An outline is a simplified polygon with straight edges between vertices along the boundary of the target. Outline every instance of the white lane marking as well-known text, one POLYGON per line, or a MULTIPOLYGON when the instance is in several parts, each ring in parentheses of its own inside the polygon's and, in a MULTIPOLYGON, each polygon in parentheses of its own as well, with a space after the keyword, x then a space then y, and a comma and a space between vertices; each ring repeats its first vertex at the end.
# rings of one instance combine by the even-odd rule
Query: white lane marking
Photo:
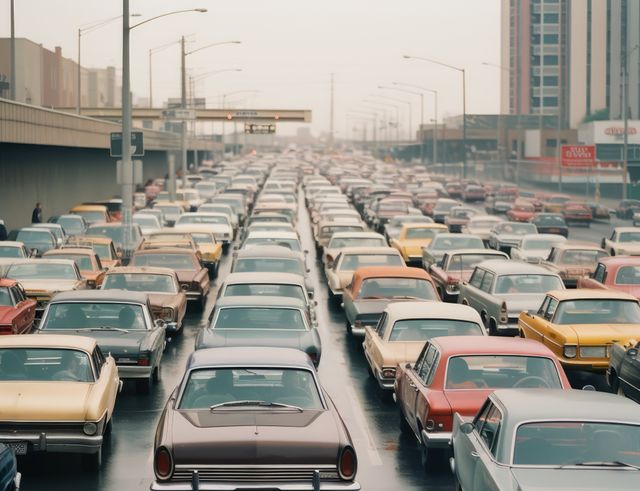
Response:
POLYGON ((354 420, 359 428, 360 432, 366 437, 366 444, 368 456, 372 466, 382 466, 382 461, 374 440, 373 435, 367 423, 367 419, 363 408, 357 396, 353 387, 347 387, 347 394, 351 404, 351 407, 355 414, 354 420))

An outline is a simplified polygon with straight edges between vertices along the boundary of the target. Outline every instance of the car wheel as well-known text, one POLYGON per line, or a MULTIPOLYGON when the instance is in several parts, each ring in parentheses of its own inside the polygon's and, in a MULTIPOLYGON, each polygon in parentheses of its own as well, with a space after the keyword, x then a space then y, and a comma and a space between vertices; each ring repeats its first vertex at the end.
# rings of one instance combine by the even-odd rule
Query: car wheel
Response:
POLYGON ((113 426, 113 420, 111 417, 107 423, 104 433, 104 437, 108 439, 112 436, 113 426))
POLYGON ((135 380, 136 386, 136 391, 138 394, 147 395, 150 393, 151 389, 152 376, 150 376, 150 377, 142 379, 137 379, 135 380))
POLYGON ((82 456, 83 460, 83 466, 86 470, 91 471, 96 471, 100 469, 102 462, 102 445, 96 453, 90 454, 86 454, 82 456))
POLYGON ((406 435, 411 435, 413 432, 404 415, 402 411, 403 410, 399 410, 399 425, 401 433, 401 434, 406 435))
POLYGON ((206 306, 206 297, 203 293, 200 298, 198 302, 198 308, 200 312, 203 312, 205 310, 206 306))
POLYGON ((420 445, 421 463, 425 472, 429 472, 434 469, 438 468, 438 458, 440 454, 436 449, 429 450, 427 446, 421 441, 420 445))
POLYGON ((155 369, 153 373, 152 378, 154 383, 158 383, 160 381, 161 377, 161 368, 159 364, 155 369))
POLYGON ((350 323, 348 319, 346 321, 346 329, 349 335, 352 335, 352 328, 350 323))

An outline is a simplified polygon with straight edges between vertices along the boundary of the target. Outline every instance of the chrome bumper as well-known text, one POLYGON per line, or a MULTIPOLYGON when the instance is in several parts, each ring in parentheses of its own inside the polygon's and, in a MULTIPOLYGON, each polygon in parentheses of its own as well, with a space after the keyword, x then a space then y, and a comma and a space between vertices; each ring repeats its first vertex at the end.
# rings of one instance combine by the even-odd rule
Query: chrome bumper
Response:
POLYGON ((117 365, 118 370, 118 374, 121 379, 139 379, 148 378, 152 375, 153 366, 122 365, 117 365))
POLYGON ((353 336, 364 337, 365 335, 365 327, 355 327, 352 323, 351 325, 351 333, 353 336))
POLYGON ((298 483, 294 482, 279 483, 277 482, 263 483, 231 483, 223 482, 209 483, 200 481, 195 486, 191 483, 179 482, 181 483, 162 482, 154 481, 151 485, 150 490, 153 491, 231 491, 241 490, 288 491, 358 491, 362 488, 359 483, 355 481, 351 482, 322 482, 316 487, 313 483, 305 482, 298 483))
POLYGON ((504 335, 509 335, 514 336, 518 335, 519 331, 519 328, 517 323, 513 324, 497 324, 496 329, 499 334, 504 335))
MULTIPOLYGON (((376 379, 381 389, 386 390, 394 390, 395 378, 394 379, 390 379, 382 377, 380 374, 376 374, 376 379)), ((395 392, 394 395, 395 397, 395 392)))
POLYGON ((92 454, 98 452, 103 442, 103 435, 88 436, 80 433, 64 433, 48 434, 45 432, 36 432, 38 430, 7 433, 6 432, 0 433, 0 443, 11 443, 28 442, 28 447, 27 454, 29 451, 92 454))
POLYGON ((421 433, 423 442, 429 449, 433 448, 446 449, 450 449, 452 434, 451 432, 428 432, 423 429, 421 433))
POLYGON ((187 298, 188 302, 189 301, 199 300, 200 299, 202 295, 201 292, 191 291, 186 291, 185 294, 187 298))

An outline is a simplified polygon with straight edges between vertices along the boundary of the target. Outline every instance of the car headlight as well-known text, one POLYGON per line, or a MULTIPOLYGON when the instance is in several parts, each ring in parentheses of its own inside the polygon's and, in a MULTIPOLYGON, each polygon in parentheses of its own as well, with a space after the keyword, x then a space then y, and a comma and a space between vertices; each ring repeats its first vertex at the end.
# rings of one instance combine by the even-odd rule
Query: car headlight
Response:
POLYGON ((173 308, 168 307, 164 307, 162 310, 161 314, 161 318, 166 321, 172 321, 174 316, 174 313, 173 308))
POLYGON ((94 435, 97 431, 97 424, 92 422, 88 422, 83 425, 83 431, 86 435, 90 436, 94 435))
POLYGON ((396 370, 395 368, 383 368, 382 371, 382 377, 385 378, 395 378, 396 370))
POLYGON ((577 354, 577 346, 573 345, 567 345, 566 347, 565 345, 563 352, 565 357, 568 358, 575 358, 577 354))

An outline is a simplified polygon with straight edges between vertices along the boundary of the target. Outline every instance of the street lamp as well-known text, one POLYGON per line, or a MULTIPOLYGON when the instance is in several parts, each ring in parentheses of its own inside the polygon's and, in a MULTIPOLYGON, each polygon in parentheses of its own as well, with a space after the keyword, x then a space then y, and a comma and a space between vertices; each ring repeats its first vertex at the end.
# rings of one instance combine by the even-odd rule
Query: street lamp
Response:
POLYGON ((151 18, 134 25, 130 26, 130 0, 123 0, 122 23, 122 158, 122 207, 123 241, 125 259, 128 259, 127 255, 131 252, 132 224, 132 211, 134 187, 133 178, 133 169, 131 141, 132 119, 131 90, 130 85, 130 36, 131 30, 157 19, 171 15, 190 12, 206 13, 207 9, 202 8, 171 11, 151 18))
POLYGON ((461 68, 428 58, 406 55, 402 55, 406 59, 412 59, 424 61, 442 66, 460 72, 462 76, 462 93, 463 115, 463 178, 466 178, 467 174, 467 132, 466 109, 466 75, 465 68, 461 68))
MULTIPOLYGON (((422 127, 424 124, 424 94, 395 87, 389 86, 382 86, 378 86, 379 89, 388 90, 393 90, 401 92, 408 94, 419 96, 421 101, 421 111, 420 126, 422 127)), ((424 165, 424 144, 422 136, 421 129, 420 130, 420 160, 424 165)), ((409 133, 412 133, 411 129, 409 133)))
POLYGON ((175 41, 170 43, 153 48, 149 48, 149 108, 153 108, 153 81, 152 58, 153 54, 157 53, 177 44, 180 41, 175 41))
MULTIPOLYGON (((243 89, 245 90, 238 90, 230 92, 224 93, 221 95, 222 101, 222 109, 226 109, 226 103, 227 97, 232 95, 243 94, 256 94, 260 92, 259 90, 243 89)), ((233 150, 234 156, 238 149, 237 123, 234 119, 234 135, 233 150)), ((225 152, 225 122, 223 119, 222 124, 222 136, 223 152, 225 152)))
MULTIPOLYGON (((411 101, 409 101, 392 97, 381 95, 374 95, 374 97, 377 97, 406 104, 408 105, 409 112, 409 117, 408 119, 409 123, 408 127, 409 133, 410 136, 412 133, 412 105, 411 101)), ((384 87, 378 86, 378 88, 383 88, 384 90, 384 87)), ((410 138, 408 139, 411 139, 411 135, 410 138)))
MULTIPOLYGON (((82 35, 95 31, 113 22, 122 18, 122 15, 104 19, 87 24, 83 27, 78 27, 77 44, 78 48, 77 59, 77 85, 76 108, 76 113, 80 115, 81 109, 81 41, 82 35)), ((129 16, 131 17, 138 17, 142 15, 134 13, 129 16)))
POLYGON ((434 123, 432 150, 432 158, 434 166, 437 161, 438 156, 437 147, 438 115, 438 91, 433 89, 423 87, 418 85, 397 82, 393 82, 391 84, 406 87, 415 88, 424 91, 429 92, 434 94, 434 123))
POLYGON ((15 9, 14 0, 11 0, 10 7, 10 52, 11 50, 10 59, 10 68, 11 72, 10 79, 10 98, 12 101, 16 101, 16 56, 15 33, 15 9))
POLYGON ((396 141, 398 144, 400 140, 399 133, 399 104, 392 103, 372 100, 364 100, 364 102, 371 104, 376 104, 395 108, 396 116, 396 141))

